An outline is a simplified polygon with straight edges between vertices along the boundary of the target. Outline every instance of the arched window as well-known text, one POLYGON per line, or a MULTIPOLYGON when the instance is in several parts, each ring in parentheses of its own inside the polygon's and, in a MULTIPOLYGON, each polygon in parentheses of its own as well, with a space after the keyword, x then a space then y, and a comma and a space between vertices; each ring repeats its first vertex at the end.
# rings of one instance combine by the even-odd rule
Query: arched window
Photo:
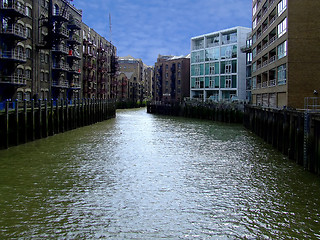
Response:
POLYGON ((59 14, 59 7, 56 3, 53 8, 53 15, 58 16, 59 14))

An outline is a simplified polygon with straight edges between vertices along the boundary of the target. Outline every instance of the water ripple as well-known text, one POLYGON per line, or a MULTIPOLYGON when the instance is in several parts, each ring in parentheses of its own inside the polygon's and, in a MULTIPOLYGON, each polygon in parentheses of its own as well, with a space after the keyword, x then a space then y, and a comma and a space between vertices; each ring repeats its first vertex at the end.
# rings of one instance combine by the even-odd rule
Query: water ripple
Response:
POLYGON ((306 172, 238 125, 227 125, 208 121, 149 115, 143 110, 121 110, 114 119, 0 152, 0 239, 12 238, 105 239, 114 239, 320 239, 320 218, 319 178, 306 172))

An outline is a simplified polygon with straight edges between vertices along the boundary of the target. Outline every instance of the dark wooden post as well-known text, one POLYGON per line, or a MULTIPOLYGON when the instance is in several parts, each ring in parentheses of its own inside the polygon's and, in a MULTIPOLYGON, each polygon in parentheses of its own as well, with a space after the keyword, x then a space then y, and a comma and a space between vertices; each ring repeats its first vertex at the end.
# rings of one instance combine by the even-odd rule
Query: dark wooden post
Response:
POLYGON ((59 105, 59 101, 60 100, 56 99, 56 115, 55 119, 56 119, 55 125, 56 129, 56 133, 59 133, 60 131, 60 118, 59 105))
POLYGON ((30 120, 31 124, 31 141, 34 141, 35 139, 36 134, 35 131, 36 131, 35 128, 35 112, 34 99, 32 99, 31 102, 31 122, 30 120))
POLYGON ((5 135, 4 144, 4 148, 9 148, 9 100, 7 99, 5 103, 5 124, 4 129, 5 135))
POLYGON ((47 99, 44 100, 45 104, 44 113, 43 119, 44 123, 44 128, 43 137, 46 137, 44 138, 48 137, 48 107, 47 103, 48 105, 47 99))
POLYGON ((66 111, 65 116, 65 126, 67 132, 69 129, 69 119, 70 121, 69 116, 69 101, 70 100, 66 99, 65 104, 66 104, 66 108, 65 113, 66 111))
POLYGON ((26 99, 24 99, 24 103, 23 118, 24 123, 23 124, 23 141, 25 144, 28 140, 28 125, 27 110, 27 103, 26 99))
POLYGON ((15 134, 14 135, 14 143, 16 146, 19 145, 19 106, 18 108, 19 103, 17 99, 15 101, 15 105, 14 122, 14 128, 13 126, 15 134))
POLYGON ((54 101, 55 100, 51 99, 51 103, 50 114, 50 122, 49 127, 50 125, 49 130, 49 135, 52 135, 50 136, 54 135, 55 130, 54 129, 54 101))
POLYGON ((42 138, 42 130, 43 126, 42 115, 42 101, 43 100, 39 99, 38 104, 39 104, 38 109, 38 127, 35 129, 38 129, 38 134, 37 134, 40 139, 42 138))
POLYGON ((64 132, 65 131, 64 124, 65 126, 65 122, 64 119, 65 121, 64 114, 64 101, 65 100, 61 99, 61 124, 60 122, 61 128, 61 132, 64 132))

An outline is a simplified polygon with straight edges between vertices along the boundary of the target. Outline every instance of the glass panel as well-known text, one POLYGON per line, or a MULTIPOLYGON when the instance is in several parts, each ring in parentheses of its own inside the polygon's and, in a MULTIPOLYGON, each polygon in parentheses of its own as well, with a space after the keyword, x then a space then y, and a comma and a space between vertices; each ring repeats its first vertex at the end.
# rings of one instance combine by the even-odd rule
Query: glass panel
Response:
POLYGON ((206 61, 210 61, 219 60, 220 55, 220 51, 219 48, 214 48, 210 49, 208 49, 204 50, 206 51, 205 56, 206 54, 206 61))

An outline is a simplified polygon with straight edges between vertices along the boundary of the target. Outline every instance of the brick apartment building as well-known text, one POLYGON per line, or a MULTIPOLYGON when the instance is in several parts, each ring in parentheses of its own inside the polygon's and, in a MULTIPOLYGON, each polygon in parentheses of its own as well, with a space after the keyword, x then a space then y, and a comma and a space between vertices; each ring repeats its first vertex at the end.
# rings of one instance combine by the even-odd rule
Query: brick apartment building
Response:
POLYGON ((275 108, 291 107, 296 108, 304 108, 304 101, 305 97, 312 97, 316 93, 320 91, 320 81, 319 60, 320 48, 319 31, 320 27, 319 14, 320 1, 308 0, 299 1, 297 0, 253 0, 252 11, 252 32, 251 37, 252 47, 252 104, 275 108))
MULTIPOLYGON (((0 0, 0 102, 9 99, 27 100, 36 99, 67 98, 69 99, 94 96, 97 97, 112 98, 111 83, 116 71, 116 48, 97 34, 95 51, 101 52, 107 52, 108 57, 104 60, 107 66, 103 67, 98 61, 102 56, 98 55, 96 71, 96 76, 100 78, 99 74, 107 69, 108 76, 106 82, 107 90, 104 94, 104 84, 97 83, 96 89, 100 91, 91 94, 90 96, 87 92, 83 95, 83 60, 87 60, 87 55, 83 55, 83 51, 88 49, 83 47, 83 33, 85 24, 82 24, 82 11, 77 9, 67 0, 43 0, 39 1, 25 0, 0 0)), ((86 34, 84 39, 89 39, 86 34)), ((102 75, 100 79, 105 78, 102 75)))
POLYGON ((154 82, 152 87, 153 97, 153 101, 172 102, 178 102, 182 101, 185 97, 189 97, 190 91, 190 56, 173 56, 159 55, 155 64, 154 82))

